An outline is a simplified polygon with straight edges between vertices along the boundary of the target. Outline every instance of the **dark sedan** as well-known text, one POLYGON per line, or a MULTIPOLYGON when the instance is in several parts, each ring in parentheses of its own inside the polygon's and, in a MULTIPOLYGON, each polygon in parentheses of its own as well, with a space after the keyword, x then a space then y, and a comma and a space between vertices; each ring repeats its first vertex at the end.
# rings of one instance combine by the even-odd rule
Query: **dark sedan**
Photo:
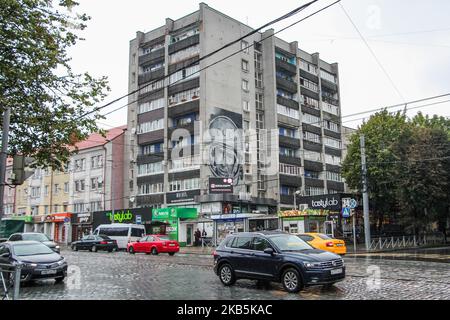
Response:
POLYGON ((49 238, 46 234, 41 233, 29 232, 26 232, 22 233, 17 233, 13 234, 9 237, 8 241, 36 241, 40 242, 44 244, 54 251, 58 253, 60 253, 60 246, 49 238))
MULTIPOLYGON (((0 244, 0 263, 10 265, 21 265, 21 281, 24 282, 43 279, 55 279, 57 283, 62 282, 67 274, 67 263, 64 258, 42 243, 35 241, 18 241, 16 242, 5 242, 0 244)), ((4 273, 4 277, 10 281, 14 281, 11 273, 4 273)))
POLYGON ((117 241, 112 239, 107 236, 103 235, 89 235, 84 237, 79 241, 72 242, 71 246, 72 250, 76 251, 81 250, 87 250, 96 252, 100 250, 111 252, 114 250, 117 251, 118 249, 117 241))

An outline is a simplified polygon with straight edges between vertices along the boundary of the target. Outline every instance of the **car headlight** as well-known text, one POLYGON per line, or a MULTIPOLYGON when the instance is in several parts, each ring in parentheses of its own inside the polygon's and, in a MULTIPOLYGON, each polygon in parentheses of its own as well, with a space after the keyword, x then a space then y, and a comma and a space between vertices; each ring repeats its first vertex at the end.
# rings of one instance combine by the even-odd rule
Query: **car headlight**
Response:
POLYGON ((61 247, 57 245, 56 247, 55 245, 55 249, 59 250, 60 248, 61 247))
POLYGON ((62 259, 57 262, 59 266, 60 265, 62 265, 67 262, 66 261, 64 258, 62 259))
POLYGON ((35 263, 23 263, 23 267, 28 268, 33 268, 37 267, 37 264, 35 263))
POLYGON ((305 262, 304 265, 307 269, 316 269, 321 267, 321 263, 317 263, 305 262))

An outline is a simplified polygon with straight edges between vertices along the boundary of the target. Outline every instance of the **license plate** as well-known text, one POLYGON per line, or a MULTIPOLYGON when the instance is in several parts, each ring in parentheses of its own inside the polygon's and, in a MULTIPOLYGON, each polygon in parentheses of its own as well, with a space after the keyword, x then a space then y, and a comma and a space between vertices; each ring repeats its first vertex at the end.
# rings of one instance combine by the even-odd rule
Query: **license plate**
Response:
POLYGON ((57 272, 57 270, 44 270, 42 271, 41 272, 42 275, 56 274, 57 272))
POLYGON ((331 275, 341 274, 343 271, 343 270, 344 269, 341 268, 337 269, 331 270, 331 275))
POLYGON ((336 244, 337 247, 342 247, 344 245, 342 244, 336 244))
POLYGON ((168 245, 170 246, 174 246, 176 245, 172 243, 170 244, 168 245))

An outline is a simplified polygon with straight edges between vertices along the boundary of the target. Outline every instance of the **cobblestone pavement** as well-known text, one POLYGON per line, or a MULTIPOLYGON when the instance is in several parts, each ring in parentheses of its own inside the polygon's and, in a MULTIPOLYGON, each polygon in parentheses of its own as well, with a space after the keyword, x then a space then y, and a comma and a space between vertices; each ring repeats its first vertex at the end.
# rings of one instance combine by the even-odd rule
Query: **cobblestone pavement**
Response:
POLYGON ((175 299, 184 300, 207 299, 238 299, 242 300, 273 299, 346 299, 450 299, 450 269, 448 263, 383 259, 374 257, 346 257, 347 278, 329 289, 321 286, 307 288, 298 294, 287 294, 279 284, 273 283, 267 287, 258 285, 256 281, 240 280, 232 287, 224 287, 212 270, 212 257, 207 255, 179 254, 172 257, 165 254, 154 256, 142 254, 130 255, 124 252, 108 253, 79 252, 63 251, 73 273, 61 284, 56 284, 51 280, 41 281, 25 285, 21 290, 21 299, 139 299, 175 299))

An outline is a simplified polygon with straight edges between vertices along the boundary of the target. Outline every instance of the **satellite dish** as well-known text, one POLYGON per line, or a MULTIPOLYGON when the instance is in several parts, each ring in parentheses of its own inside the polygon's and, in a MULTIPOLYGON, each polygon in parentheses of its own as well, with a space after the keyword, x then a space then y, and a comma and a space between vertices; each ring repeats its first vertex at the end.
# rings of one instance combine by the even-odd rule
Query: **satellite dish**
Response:
POLYGON ((97 180, 98 183, 103 183, 103 177, 98 177, 97 180))
POLYGON ((134 203, 135 199, 135 197, 130 197, 129 201, 134 203))

